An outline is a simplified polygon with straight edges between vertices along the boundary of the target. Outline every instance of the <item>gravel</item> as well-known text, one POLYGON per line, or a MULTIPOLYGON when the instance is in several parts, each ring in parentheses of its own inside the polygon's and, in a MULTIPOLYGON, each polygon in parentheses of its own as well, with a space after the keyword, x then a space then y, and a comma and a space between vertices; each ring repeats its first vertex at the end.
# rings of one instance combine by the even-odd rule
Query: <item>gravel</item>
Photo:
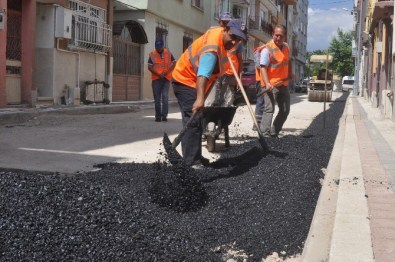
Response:
POLYGON ((326 127, 323 131, 323 114, 319 115, 302 135, 267 139, 271 152, 264 155, 256 138, 241 145, 234 145, 218 160, 209 164, 202 170, 194 170, 183 165, 182 161, 173 161, 179 156, 168 154, 169 160, 152 164, 142 163, 110 163, 99 165, 99 171, 68 175, 57 173, 32 172, 20 170, 0 170, 0 261, 225 261, 229 259, 236 261, 260 261, 274 251, 285 257, 301 253, 310 225, 321 188, 320 183, 331 154, 338 128, 338 122, 344 108, 344 102, 336 102, 326 113, 326 127))

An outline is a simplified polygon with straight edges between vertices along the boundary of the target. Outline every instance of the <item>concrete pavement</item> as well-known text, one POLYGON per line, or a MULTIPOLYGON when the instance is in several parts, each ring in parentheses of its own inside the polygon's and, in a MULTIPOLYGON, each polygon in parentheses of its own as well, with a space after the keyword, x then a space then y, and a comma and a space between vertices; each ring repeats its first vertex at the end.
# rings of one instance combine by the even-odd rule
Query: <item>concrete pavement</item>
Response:
POLYGON ((342 117, 338 134, 327 171, 315 213, 302 257, 302 261, 311 262, 321 261, 338 262, 348 261, 353 262, 369 261, 384 262, 395 261, 395 197, 394 193, 395 179, 395 123, 390 120, 381 118, 378 109, 373 108, 363 97, 349 97, 342 117))
MULTIPOLYGON (((384 262, 395 261, 395 197, 394 193, 395 177, 395 122, 381 118, 377 110, 362 98, 349 96, 347 100, 336 141, 332 153, 314 216, 302 256, 301 261, 317 262, 322 261, 369 261, 384 262)), ((125 161, 132 149, 136 154, 127 161, 149 160, 148 156, 159 150, 152 146, 158 144, 165 129, 172 140, 181 128, 179 124, 179 115, 175 106, 172 111, 169 123, 161 123, 158 129, 145 134, 144 138, 150 135, 146 142, 130 141, 128 148, 119 141, 109 155, 104 156, 102 152, 109 144, 102 141, 106 134, 94 141, 97 145, 96 149, 84 148, 73 149, 69 144, 69 152, 58 152, 55 147, 48 155, 61 154, 68 157, 75 155, 69 162, 79 160, 81 164, 78 168, 90 161, 95 162, 98 158, 93 156, 100 156, 102 161, 125 161), (140 148, 150 152, 139 155, 140 148)), ((152 101, 136 103, 87 106, 72 108, 50 108, 28 109, 12 108, 0 109, 0 124, 15 124, 29 121, 34 122, 41 113, 71 113, 92 114, 137 112, 143 108, 152 108, 152 101)), ((290 116, 284 126, 285 133, 298 134, 308 127, 317 114, 322 111, 322 103, 303 103, 307 96, 300 94, 292 94, 293 103, 290 116)), ((247 109, 240 106, 239 111, 235 116, 232 126, 240 128, 240 123, 250 120, 247 109)), ((143 112, 135 118, 142 123, 147 119, 150 124, 154 117, 143 112)), ((251 121, 243 132, 254 135, 251 121)), ((125 122, 120 128, 129 129, 125 122)), ((57 170, 63 166, 58 165, 53 168, 57 170)), ((124 122, 126 118, 119 118, 118 121, 124 122)), ((237 128, 229 128, 231 132, 237 128)), ((43 141, 50 137, 42 137, 43 141)), ((75 172, 72 168, 68 172, 75 172)), ((13 161, 11 156, 8 160, 13 161)), ((88 165, 88 169, 93 167, 88 165)))

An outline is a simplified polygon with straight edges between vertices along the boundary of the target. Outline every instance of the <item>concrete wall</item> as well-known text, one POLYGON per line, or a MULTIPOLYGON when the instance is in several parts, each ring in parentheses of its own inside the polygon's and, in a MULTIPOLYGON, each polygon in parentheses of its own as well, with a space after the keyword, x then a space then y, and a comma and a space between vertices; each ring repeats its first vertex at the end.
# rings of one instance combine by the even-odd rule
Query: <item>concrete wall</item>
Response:
POLYGON ((36 15, 36 39, 35 44, 36 48, 35 50, 36 54, 35 65, 35 84, 37 91, 37 97, 53 97, 54 73, 54 30, 55 8, 52 6, 38 5, 36 15))
POLYGON ((35 69, 35 85, 37 88, 37 96, 43 98, 52 98, 54 104, 61 104, 61 97, 65 95, 64 91, 66 86, 73 88, 85 88, 85 81, 94 81, 96 79, 100 81, 108 81, 105 76, 112 75, 106 72, 106 56, 101 54, 96 54, 88 52, 66 50, 62 44, 54 37, 55 11, 56 7, 52 5, 38 5, 36 19, 37 19, 35 49, 36 54, 35 69))

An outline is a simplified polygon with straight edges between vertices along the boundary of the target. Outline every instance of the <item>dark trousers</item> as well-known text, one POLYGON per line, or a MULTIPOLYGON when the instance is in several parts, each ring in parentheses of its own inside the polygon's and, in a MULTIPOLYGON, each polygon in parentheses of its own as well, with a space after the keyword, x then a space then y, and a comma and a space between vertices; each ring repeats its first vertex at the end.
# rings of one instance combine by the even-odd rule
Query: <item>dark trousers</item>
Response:
MULTIPOLYGON (((202 125, 202 114, 198 112, 193 121, 188 129, 186 130, 184 135, 181 140, 181 144, 183 157, 187 165, 191 165, 199 163, 201 159, 202 152, 202 148, 201 141, 203 132, 202 125)), ((192 88, 176 82, 173 82, 173 87, 174 93, 178 101, 181 113, 183 126, 185 126, 188 121, 192 115, 192 107, 197 97, 196 93, 196 89, 192 88)))
MULTIPOLYGON (((255 117, 259 125, 260 121, 261 122, 263 114, 265 102, 264 101, 264 96, 262 95, 256 98, 255 111, 255 117)), ((256 84, 257 90, 257 94, 260 94, 263 90, 263 89, 260 82, 257 82, 256 84)))
POLYGON ((261 130, 264 136, 277 135, 281 131, 284 124, 289 114, 290 110, 290 95, 288 87, 282 86, 274 87, 271 92, 267 92, 263 95, 264 99, 265 106, 264 108, 263 119, 261 123, 261 130), (275 104, 277 103, 279 110, 278 114, 274 120, 272 126, 272 120, 275 109, 275 104))
POLYGON ((168 114, 168 95, 170 83, 170 81, 165 78, 160 78, 162 79, 153 80, 152 83, 152 87, 154 99, 155 109, 155 117, 156 119, 160 119, 162 118, 166 119, 168 114))

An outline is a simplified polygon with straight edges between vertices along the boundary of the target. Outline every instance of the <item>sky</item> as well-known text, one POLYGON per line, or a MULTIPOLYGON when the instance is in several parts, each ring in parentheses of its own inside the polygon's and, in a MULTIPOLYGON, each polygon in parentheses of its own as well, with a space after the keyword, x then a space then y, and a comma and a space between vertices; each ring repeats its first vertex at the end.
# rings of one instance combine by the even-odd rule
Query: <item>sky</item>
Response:
POLYGON ((333 37, 337 36, 337 29, 339 28, 346 32, 351 31, 353 26, 353 16, 350 14, 354 4, 354 0, 309 0, 308 15, 308 23, 307 46, 307 51, 324 50, 328 48, 333 37), (349 10, 344 10, 344 8, 349 10))

